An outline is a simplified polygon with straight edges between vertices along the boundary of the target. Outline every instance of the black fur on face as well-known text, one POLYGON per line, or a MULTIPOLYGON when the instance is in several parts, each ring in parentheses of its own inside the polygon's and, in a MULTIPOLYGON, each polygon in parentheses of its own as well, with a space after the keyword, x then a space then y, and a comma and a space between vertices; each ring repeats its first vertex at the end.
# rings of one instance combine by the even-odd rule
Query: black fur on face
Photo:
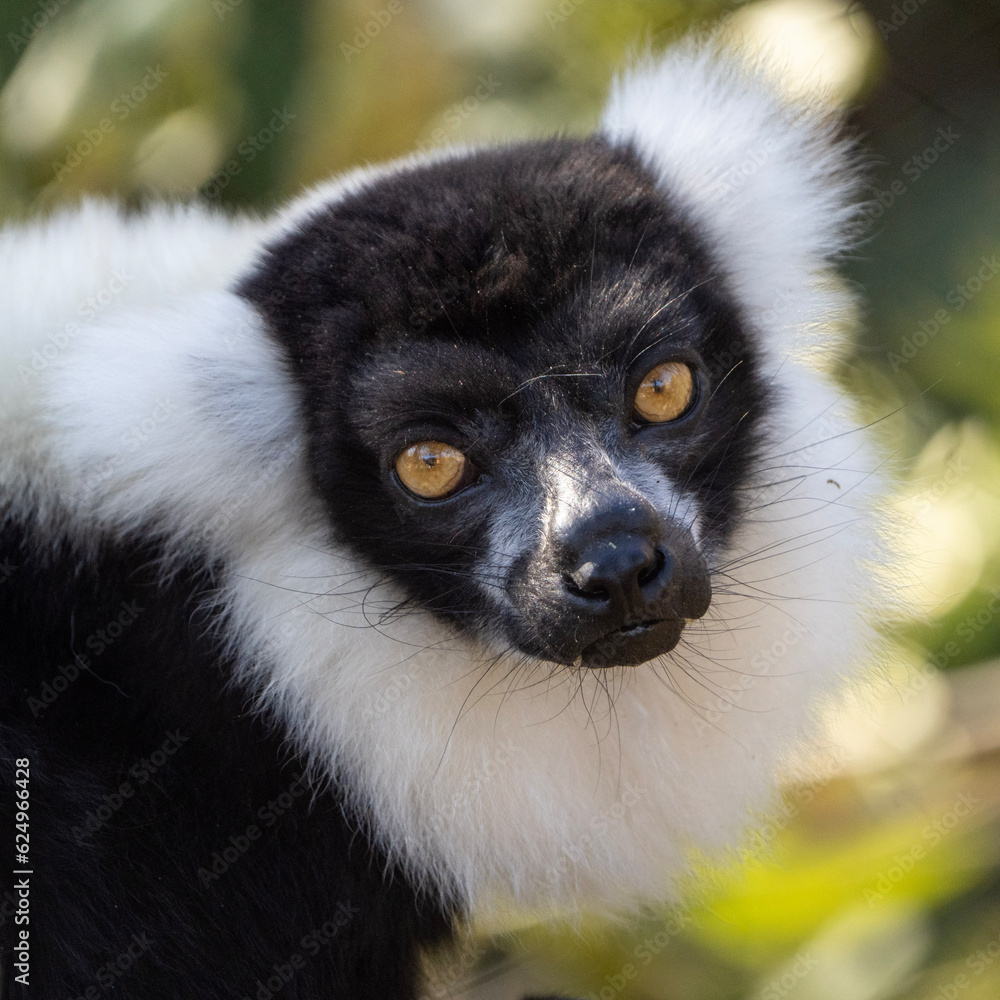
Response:
POLYGON ((756 456, 768 396, 747 331, 710 258, 633 150, 595 139, 550 140, 477 153, 394 172, 314 214, 274 246, 241 292, 262 312, 284 349, 301 392, 308 425, 311 468, 337 540, 398 582, 409 599, 501 648, 513 648, 555 662, 602 666, 641 663, 674 647, 686 620, 704 615, 711 597, 708 563, 732 533, 741 515, 740 497, 756 456), (467 485, 443 500, 420 500, 402 486, 394 467, 401 451, 422 441, 440 441, 461 450, 472 464, 467 485), (632 406, 638 385, 655 365, 683 361, 694 374, 694 398, 686 413, 669 423, 642 423, 632 406))

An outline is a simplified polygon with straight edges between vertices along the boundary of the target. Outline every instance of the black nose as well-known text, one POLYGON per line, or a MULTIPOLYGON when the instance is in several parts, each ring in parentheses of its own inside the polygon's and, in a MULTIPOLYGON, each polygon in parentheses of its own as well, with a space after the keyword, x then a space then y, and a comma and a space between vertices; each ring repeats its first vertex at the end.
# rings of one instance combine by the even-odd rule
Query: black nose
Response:
POLYGON ((639 614, 643 608, 657 601, 670 579, 673 563, 672 557, 647 539, 633 535, 615 534, 601 539, 584 549, 576 566, 565 574, 566 588, 573 596, 593 605, 593 611, 603 610, 602 606, 626 616, 639 614))
POLYGON ((675 649, 688 622, 707 613, 712 595, 709 571, 688 526, 663 515, 640 498, 595 497, 586 513, 545 537, 540 552, 528 551, 514 564, 508 584, 510 597, 524 624, 519 643, 526 652, 563 664, 597 668, 639 665, 675 649))
POLYGON ((645 617, 642 610, 653 607, 661 597, 672 576, 674 561, 670 553, 660 542, 652 525, 637 524, 629 525, 588 524, 580 527, 566 543, 564 582, 566 589, 584 608, 595 614, 613 613, 627 619, 645 617))

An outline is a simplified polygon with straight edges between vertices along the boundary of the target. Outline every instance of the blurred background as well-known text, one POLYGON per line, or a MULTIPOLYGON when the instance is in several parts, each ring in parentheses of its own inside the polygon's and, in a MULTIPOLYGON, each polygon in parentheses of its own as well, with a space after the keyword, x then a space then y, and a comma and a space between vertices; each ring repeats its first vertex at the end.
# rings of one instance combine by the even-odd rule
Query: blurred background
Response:
POLYGON ((639 47, 664 48, 686 31, 707 32, 720 22, 728 32, 773 45, 788 65, 790 86, 842 104, 873 157, 869 237, 847 264, 847 277, 865 290, 865 323, 840 377, 884 429, 904 481, 901 499, 910 527, 902 542, 914 569, 918 615, 893 625, 896 638, 886 673, 850 709, 830 718, 833 763, 808 780, 789 777, 783 810, 755 828, 749 848, 707 872, 689 902, 629 928, 591 922, 558 931, 513 918, 505 927, 480 927, 428 974, 427 997, 516 997, 531 989, 602 999, 946 1000, 1000 997, 1000 71, 1000 6, 993 0, 760 0, 740 4, 695 0, 87 0, 4 0, 0 12, 0 218, 17 218, 97 192, 138 204, 151 197, 201 198, 233 208, 263 211, 307 185, 354 165, 449 143, 584 131, 595 125, 611 74, 639 47))

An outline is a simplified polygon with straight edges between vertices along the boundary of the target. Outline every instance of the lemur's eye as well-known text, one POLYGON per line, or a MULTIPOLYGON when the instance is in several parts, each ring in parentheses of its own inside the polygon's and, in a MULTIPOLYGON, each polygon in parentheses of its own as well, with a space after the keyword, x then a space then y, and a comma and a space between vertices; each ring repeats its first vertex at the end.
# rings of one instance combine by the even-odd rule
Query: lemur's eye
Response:
POLYGON ((634 404, 635 413, 643 422, 662 423, 677 419, 689 409, 694 397, 694 382, 691 369, 681 361, 669 361, 656 366, 645 376, 636 393, 634 404))
POLYGON ((398 478, 405 488, 418 497, 425 499, 442 499, 456 492, 471 481, 473 470, 472 464, 462 452, 447 444, 437 441, 423 441, 407 448, 397 457, 395 467, 398 478))

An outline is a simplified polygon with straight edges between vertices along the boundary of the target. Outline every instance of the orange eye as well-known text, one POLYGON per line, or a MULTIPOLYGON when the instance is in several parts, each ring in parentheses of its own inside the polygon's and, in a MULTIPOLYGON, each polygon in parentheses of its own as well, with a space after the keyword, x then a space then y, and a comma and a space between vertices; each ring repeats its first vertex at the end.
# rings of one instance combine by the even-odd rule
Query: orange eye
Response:
POLYGON ((437 441, 424 441, 406 448, 397 458, 395 468, 400 481, 412 494, 425 499, 441 499, 450 495, 469 482, 473 466, 463 453, 450 445, 437 441))
POLYGON ((635 412, 643 421, 653 423, 669 422, 682 416, 690 407, 694 394, 694 381, 691 369, 681 361, 670 361, 658 365, 647 374, 637 390, 634 405, 635 412))

